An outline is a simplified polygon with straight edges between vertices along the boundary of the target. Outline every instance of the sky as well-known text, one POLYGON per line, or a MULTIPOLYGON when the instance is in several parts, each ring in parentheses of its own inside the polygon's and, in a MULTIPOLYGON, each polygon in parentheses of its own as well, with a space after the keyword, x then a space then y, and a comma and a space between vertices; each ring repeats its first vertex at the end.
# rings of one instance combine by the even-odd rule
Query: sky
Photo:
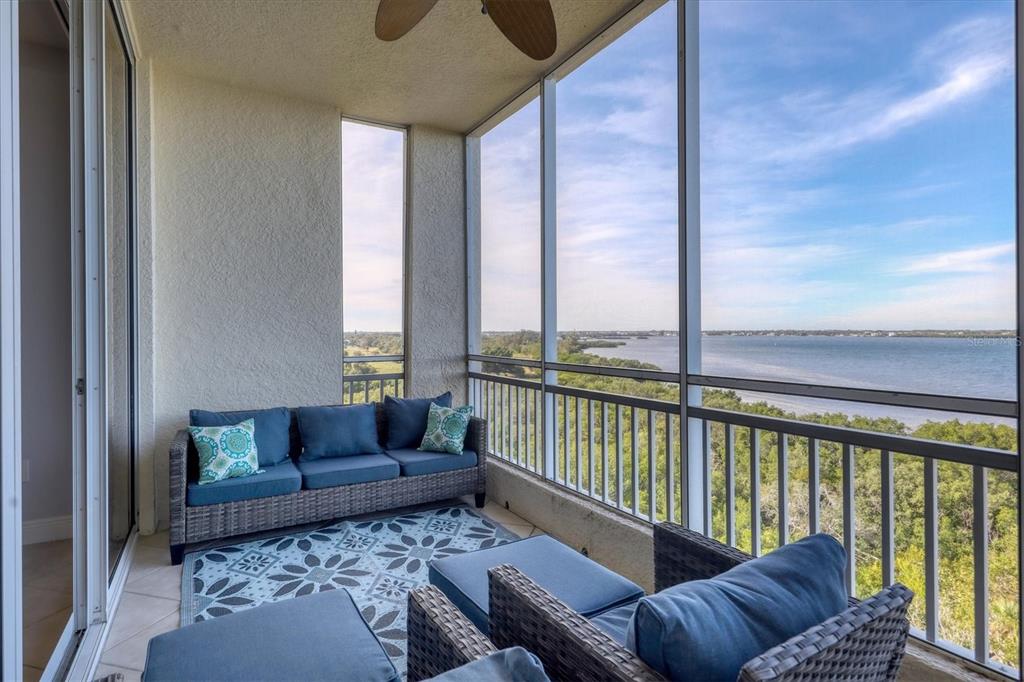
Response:
MULTIPOLYGON (((908 329, 939 328, 1004 329, 1014 327, 1014 190, 1013 7, 1011 0, 956 2, 736 2, 718 0, 700 4, 700 211, 702 323, 703 329, 908 329)), ((598 329, 677 329, 676 5, 671 1, 556 84, 557 306, 559 331, 598 329)), ((485 331, 540 329, 540 163, 539 102, 535 99, 481 138, 482 326, 485 331)), ((345 174, 346 329, 399 329, 401 316, 401 150, 368 128, 346 123, 342 138, 345 174), (377 224, 398 235, 393 243, 382 239, 377 224)))

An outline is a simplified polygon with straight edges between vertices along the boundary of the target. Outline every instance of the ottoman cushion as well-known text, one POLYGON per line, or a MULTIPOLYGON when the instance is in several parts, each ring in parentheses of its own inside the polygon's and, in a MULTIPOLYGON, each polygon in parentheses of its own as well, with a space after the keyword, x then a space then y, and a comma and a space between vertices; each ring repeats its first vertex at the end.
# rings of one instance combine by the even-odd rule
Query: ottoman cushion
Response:
POLYGON ((550 682, 539 659, 535 655, 520 647, 510 647, 496 652, 431 678, 429 682, 550 682))
POLYGON ((511 564, 584 617, 590 618, 610 609, 636 601, 644 595, 642 588, 550 537, 541 535, 494 547, 431 561, 429 565, 429 582, 436 586, 484 633, 489 633, 488 610, 488 569, 503 564, 511 564))
POLYGON ((398 682, 400 677, 376 638, 364 621, 347 591, 336 590, 286 600, 190 625, 153 638, 149 641, 144 678, 147 682, 191 680, 227 681, 288 680, 332 680, 347 679, 386 682, 398 682))

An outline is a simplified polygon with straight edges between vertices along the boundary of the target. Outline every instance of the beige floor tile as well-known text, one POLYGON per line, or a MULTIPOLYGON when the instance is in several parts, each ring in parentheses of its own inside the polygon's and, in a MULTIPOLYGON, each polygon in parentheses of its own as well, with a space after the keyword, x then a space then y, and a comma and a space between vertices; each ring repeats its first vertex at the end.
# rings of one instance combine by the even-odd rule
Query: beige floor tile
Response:
POLYGON ((41 679, 43 671, 42 669, 36 668, 29 666, 23 666, 23 682, 37 682, 41 679))
POLYGON ((47 617, 24 629, 23 652, 24 664, 41 669, 45 668, 53 652, 54 647, 59 640, 70 617, 71 610, 68 608, 47 617))
POLYGON ((66 592, 42 589, 26 586, 23 589, 23 622, 26 627, 38 622, 55 613, 71 607, 73 599, 72 593, 66 592))
POLYGON ((489 501, 481 511, 487 517, 497 522, 502 525, 534 525, 503 507, 489 501))
POLYGON ((158 569, 171 565, 169 551, 168 547, 160 548, 143 545, 137 545, 135 548, 131 569, 129 573, 128 580, 130 582, 158 569))
POLYGON ((182 565, 162 567, 144 574, 140 577, 129 580, 125 589, 131 592, 145 595, 161 597, 174 600, 179 600, 181 595, 182 565))
POLYGON ((514 533, 521 538, 525 538, 530 536, 534 528, 531 524, 506 524, 508 523, 502 525, 510 531, 514 533))
POLYGON ((179 609, 179 601, 137 594, 132 592, 123 592, 107 638, 106 648, 112 648, 172 614, 177 613, 179 609))
POLYGON ((165 550, 169 549, 169 534, 167 530, 149 535, 139 535, 138 540, 138 544, 157 548, 161 548, 165 550))
POLYGON ((122 673, 125 682, 141 682, 141 671, 118 667, 102 663, 96 667, 95 678, 98 679, 116 673, 122 673))
POLYGON ((126 640, 104 651, 101 658, 102 663, 135 670, 143 670, 145 662, 149 640, 154 637, 177 628, 180 620, 180 615, 175 612, 126 640))

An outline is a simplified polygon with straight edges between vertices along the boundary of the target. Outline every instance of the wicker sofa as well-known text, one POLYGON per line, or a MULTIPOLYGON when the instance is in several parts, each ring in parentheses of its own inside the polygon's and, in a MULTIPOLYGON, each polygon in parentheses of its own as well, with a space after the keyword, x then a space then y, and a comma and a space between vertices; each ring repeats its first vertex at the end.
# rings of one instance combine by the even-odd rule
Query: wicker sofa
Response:
MULTIPOLYGON (((186 428, 177 432, 170 446, 169 463, 170 548, 172 563, 180 564, 190 545, 251 533, 396 508, 474 494, 477 507, 483 507, 486 479, 487 427, 485 420, 472 417, 466 436, 466 449, 477 453, 475 466, 419 475, 401 475, 396 478, 317 489, 302 489, 297 492, 267 497, 195 506, 187 504, 188 484, 197 478, 197 456, 194 445, 186 428)), ((297 424, 296 409, 291 409, 290 456, 294 461, 301 453, 302 447, 297 424)), ((383 404, 375 403, 375 411, 379 441, 385 444, 388 425, 383 404)))
MULTIPOLYGON (((408 680, 426 679, 481 656, 491 648, 522 646, 539 657, 552 680, 660 680, 665 679, 613 638, 561 602, 513 566, 505 565, 490 570, 490 640, 479 632, 437 587, 430 586, 410 591, 408 628, 409 640, 408 680)), ((894 680, 901 664, 910 625, 906 615, 913 593, 903 585, 895 584, 860 602, 852 598, 848 609, 746 662, 738 677, 744 681, 829 679, 894 680)), ((710 578, 753 557, 674 524, 663 523, 654 527, 656 589, 660 590, 685 581, 710 578)))

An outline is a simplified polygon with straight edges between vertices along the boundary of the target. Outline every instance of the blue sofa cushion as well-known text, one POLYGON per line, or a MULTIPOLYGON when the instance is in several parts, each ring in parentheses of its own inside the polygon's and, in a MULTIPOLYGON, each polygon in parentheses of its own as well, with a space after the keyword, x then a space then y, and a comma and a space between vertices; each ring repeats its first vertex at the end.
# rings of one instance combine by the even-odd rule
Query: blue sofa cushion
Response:
POLYGON ((444 453, 419 451, 414 449, 402 449, 398 450, 388 450, 387 455, 391 457, 401 465, 401 472, 403 476, 413 476, 474 467, 477 463, 477 453, 472 450, 463 450, 461 454, 455 455, 444 453))
POLYGON ((752 658, 844 610, 847 606, 847 594, 844 581, 845 551, 835 539, 825 534, 817 534, 780 548, 760 558, 746 562, 711 579, 682 583, 640 600, 627 632, 627 646, 649 665, 669 679, 736 680, 742 666, 752 658))
POLYGON ((387 437, 385 446, 386 450, 414 449, 419 446, 426 430, 429 407, 432 402, 444 407, 451 407, 452 397, 451 391, 434 398, 416 399, 401 399, 385 396, 384 405, 387 421, 387 437))
POLYGON ((192 680, 246 682, 269 680, 333 681, 347 679, 371 682, 399 682, 400 677, 346 590, 334 590, 267 604, 187 626, 152 638, 149 642, 143 678, 148 682, 192 680))
POLYGON ((607 569, 551 537, 541 535, 494 547, 434 560, 429 563, 429 582, 438 587, 484 633, 489 632, 488 569, 503 564, 511 564, 584 617, 592 617, 610 609, 635 601, 645 594, 639 586, 607 569))
POLYGON ((606 633, 622 646, 627 646, 627 631, 636 609, 638 602, 633 602, 604 612, 590 619, 591 623, 606 633))
POLYGON ((201 485, 196 481, 190 481, 187 486, 185 503, 189 506, 200 506, 282 495, 298 492, 302 486, 302 476, 294 463, 289 459, 276 465, 264 467, 264 472, 241 478, 230 478, 215 482, 201 485))
POLYGON ((190 426, 205 427, 234 425, 251 418, 255 424, 255 438, 258 455, 258 462, 261 467, 273 466, 287 459, 290 451, 290 440, 289 429, 291 422, 291 415, 288 409, 284 407, 260 410, 215 412, 195 409, 190 410, 190 426))
POLYGON ((384 454, 367 454, 327 458, 310 461, 300 461, 297 466, 302 475, 303 486, 308 489, 315 489, 398 478, 400 471, 399 464, 384 454))
POLYGON ((378 434, 376 424, 375 407, 372 403, 361 405, 304 407, 297 408, 297 418, 303 445, 303 450, 300 460, 311 461, 323 458, 368 454, 378 454, 384 452, 378 441, 378 434))
POLYGON ((520 647, 504 649, 456 668, 429 679, 435 682, 550 682, 540 661, 535 655, 520 647))

